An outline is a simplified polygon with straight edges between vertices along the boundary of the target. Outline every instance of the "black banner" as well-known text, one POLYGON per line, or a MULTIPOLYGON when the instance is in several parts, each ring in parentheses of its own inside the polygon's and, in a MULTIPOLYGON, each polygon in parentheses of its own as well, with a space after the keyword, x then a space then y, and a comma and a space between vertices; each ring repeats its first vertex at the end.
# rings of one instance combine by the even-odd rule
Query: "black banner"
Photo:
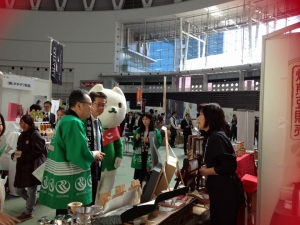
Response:
POLYGON ((51 77, 52 83, 62 85, 62 75, 63 57, 63 45, 62 45, 58 42, 54 40, 52 40, 51 53, 51 77))

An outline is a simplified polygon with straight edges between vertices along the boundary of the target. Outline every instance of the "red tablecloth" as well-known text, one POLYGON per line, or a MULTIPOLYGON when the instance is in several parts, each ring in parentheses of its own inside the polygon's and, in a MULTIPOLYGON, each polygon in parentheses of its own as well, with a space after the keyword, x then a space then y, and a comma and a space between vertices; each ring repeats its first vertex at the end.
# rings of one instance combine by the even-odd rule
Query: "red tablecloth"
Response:
POLYGON ((283 200, 279 200, 274 211, 270 224, 271 225, 299 225, 300 223, 300 217, 296 217, 292 215, 292 210, 291 210, 284 208, 284 202, 283 200))
POLYGON ((237 167, 236 172, 241 179, 245 174, 249 174, 252 175, 257 176, 257 171, 255 167, 255 161, 254 163, 255 157, 254 159, 254 154, 244 154, 243 156, 239 157, 237 157, 237 167))

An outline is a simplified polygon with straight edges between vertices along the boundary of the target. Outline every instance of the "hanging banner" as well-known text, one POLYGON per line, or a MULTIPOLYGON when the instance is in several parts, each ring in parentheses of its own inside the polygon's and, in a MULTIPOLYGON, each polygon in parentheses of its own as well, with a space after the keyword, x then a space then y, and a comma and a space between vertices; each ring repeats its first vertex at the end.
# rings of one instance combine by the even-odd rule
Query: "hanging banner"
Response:
POLYGON ((137 94, 136 98, 137 106, 141 106, 142 104, 142 87, 137 87, 137 94))
POLYGON ((50 64, 51 68, 50 70, 52 83, 62 85, 62 76, 63 58, 63 45, 56 41, 57 40, 52 39, 51 42, 51 51, 50 64))
POLYGON ((292 68, 292 93, 291 118, 292 116, 291 123, 291 129, 290 134, 291 132, 291 138, 294 140, 300 140, 300 59, 297 60, 299 61, 295 61, 292 65, 289 65, 290 68, 292 68))
POLYGON ((103 86, 104 82, 98 81, 82 81, 81 84, 81 88, 91 88, 95 86, 97 84, 102 84, 103 86))
POLYGON ((14 89, 23 90, 34 91, 34 80, 30 78, 21 77, 15 76, 4 75, 3 78, 3 82, 2 84, 3 88, 7 88, 14 89))

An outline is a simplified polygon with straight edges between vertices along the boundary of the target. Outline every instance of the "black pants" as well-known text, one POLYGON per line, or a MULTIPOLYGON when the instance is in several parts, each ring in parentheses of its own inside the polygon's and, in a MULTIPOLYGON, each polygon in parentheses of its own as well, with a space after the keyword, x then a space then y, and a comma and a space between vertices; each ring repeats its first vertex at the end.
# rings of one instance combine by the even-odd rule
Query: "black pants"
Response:
POLYGON ((99 180, 101 179, 101 168, 100 168, 98 163, 94 162, 93 162, 91 166, 91 172, 92 188, 92 200, 93 200, 91 204, 94 205, 95 203, 96 194, 99 180))
POLYGON ((184 153, 187 153, 187 148, 188 136, 191 134, 185 134, 184 137, 184 153))
POLYGON ((176 135, 172 135, 171 133, 171 139, 170 146, 173 147, 175 146, 175 143, 176 135))
POLYGON ((230 140, 234 140, 237 139, 237 127, 231 129, 230 140))

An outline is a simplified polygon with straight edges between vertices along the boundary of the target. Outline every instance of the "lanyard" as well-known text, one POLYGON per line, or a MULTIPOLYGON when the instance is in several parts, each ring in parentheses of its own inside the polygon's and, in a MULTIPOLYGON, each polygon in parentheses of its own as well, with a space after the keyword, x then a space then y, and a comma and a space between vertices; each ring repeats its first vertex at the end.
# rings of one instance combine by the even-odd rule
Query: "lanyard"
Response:
POLYGON ((208 137, 205 147, 204 158, 203 159, 204 161, 202 162, 205 162, 206 153, 207 149, 208 141, 209 141, 209 137, 208 137))

